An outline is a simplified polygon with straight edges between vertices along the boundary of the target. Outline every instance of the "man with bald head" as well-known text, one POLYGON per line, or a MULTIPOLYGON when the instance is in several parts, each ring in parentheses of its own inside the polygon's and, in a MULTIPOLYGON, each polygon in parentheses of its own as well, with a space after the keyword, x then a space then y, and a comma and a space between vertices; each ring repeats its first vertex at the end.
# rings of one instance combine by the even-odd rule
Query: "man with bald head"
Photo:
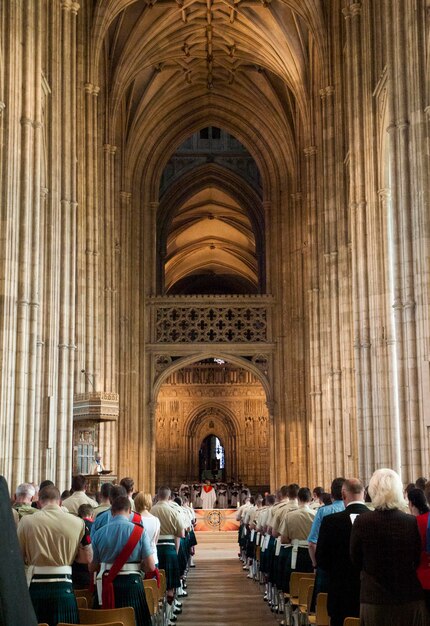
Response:
POLYGON ((360 607, 360 571, 353 566, 350 557, 350 538, 353 523, 359 514, 370 511, 364 502, 364 486, 358 478, 351 478, 344 482, 342 488, 342 496, 345 506, 345 510, 326 517, 322 521, 316 549, 316 560, 319 567, 326 571, 329 577, 328 596, 328 610, 331 620, 331 626, 343 626, 345 617, 359 617, 360 607))

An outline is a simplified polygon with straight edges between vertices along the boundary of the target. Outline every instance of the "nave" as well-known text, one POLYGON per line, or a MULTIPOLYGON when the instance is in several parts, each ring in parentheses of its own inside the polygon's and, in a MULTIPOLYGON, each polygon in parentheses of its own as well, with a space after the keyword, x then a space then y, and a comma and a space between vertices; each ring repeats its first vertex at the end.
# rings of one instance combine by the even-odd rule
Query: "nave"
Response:
POLYGON ((279 622, 262 599, 262 595, 257 592, 256 583, 246 578, 237 554, 237 532, 232 532, 198 533, 198 544, 195 570, 191 569, 188 575, 188 588, 189 596, 183 606, 183 613, 180 620, 180 626, 202 626, 206 624, 213 626, 232 626, 236 625, 259 626, 263 624, 267 626, 273 626, 279 622))

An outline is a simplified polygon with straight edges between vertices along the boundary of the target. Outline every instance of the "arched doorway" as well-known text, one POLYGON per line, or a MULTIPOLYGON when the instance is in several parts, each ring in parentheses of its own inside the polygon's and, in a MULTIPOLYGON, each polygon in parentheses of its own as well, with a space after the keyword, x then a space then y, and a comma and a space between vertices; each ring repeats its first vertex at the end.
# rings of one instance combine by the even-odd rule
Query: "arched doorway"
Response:
POLYGON ((220 439, 214 434, 212 434, 205 437, 203 440, 199 450, 199 478, 202 482, 207 479, 218 481, 225 481, 225 451, 220 439))
POLYGON ((239 477, 251 487, 268 486, 271 480, 270 472, 271 458, 269 428, 269 415, 265 390, 259 378, 254 372, 240 367, 223 359, 208 358, 179 367, 168 375, 159 387, 155 417, 156 441, 156 485, 166 483, 175 488, 185 480, 188 484, 210 476, 213 469, 219 470, 216 477, 228 481, 239 477))

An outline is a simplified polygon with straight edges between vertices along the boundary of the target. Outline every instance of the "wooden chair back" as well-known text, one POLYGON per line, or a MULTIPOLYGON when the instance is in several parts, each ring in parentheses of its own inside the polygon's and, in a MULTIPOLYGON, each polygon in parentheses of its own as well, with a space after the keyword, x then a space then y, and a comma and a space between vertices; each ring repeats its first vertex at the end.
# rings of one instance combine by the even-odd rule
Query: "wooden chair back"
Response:
POLYGON ((123 623, 123 626, 136 626, 135 613, 133 607, 121 607, 123 608, 107 609, 79 609, 79 614, 80 624, 107 624, 110 622, 119 622, 123 623))
POLYGON ((327 603, 328 593, 319 593, 317 597, 316 604, 316 622, 317 626, 330 626, 330 619, 327 610, 327 603))
POLYGON ((311 612, 311 608, 314 590, 314 584, 313 584, 308 587, 308 591, 306 605, 306 613, 309 615, 311 612))
POLYGON ((81 608, 87 609, 88 607, 88 603, 86 597, 82 597, 78 596, 76 598, 78 609, 81 608))
POLYGON ((314 573, 300 572, 292 571, 290 578, 290 597, 297 598, 299 594, 299 582, 301 578, 306 578, 312 580, 316 579, 314 573))
MULTIPOLYGON (((87 626, 124 626, 124 622, 109 622, 102 624, 98 622, 91 624, 87 624, 87 626)), ((75 625, 67 623, 58 623, 57 626, 75 626, 75 625)), ((45 626, 43 625, 38 625, 41 626, 45 626)))
POLYGON ((158 608, 156 599, 154 595, 153 589, 149 586, 144 584, 144 588, 146 600, 151 617, 157 614, 158 608))
POLYGON ((166 583, 166 574, 164 569, 160 569, 159 571, 160 579, 160 597, 164 597, 166 593, 167 588, 166 583))
POLYGON ((93 608, 94 595, 93 591, 92 593, 89 589, 74 589, 75 596, 78 598, 82 597, 86 598, 87 602, 87 607, 81 607, 84 608, 93 608))
POLYGON ((307 607, 309 587, 314 587, 314 580, 310 578, 302 577, 299 581, 298 598, 298 602, 299 606, 307 607))

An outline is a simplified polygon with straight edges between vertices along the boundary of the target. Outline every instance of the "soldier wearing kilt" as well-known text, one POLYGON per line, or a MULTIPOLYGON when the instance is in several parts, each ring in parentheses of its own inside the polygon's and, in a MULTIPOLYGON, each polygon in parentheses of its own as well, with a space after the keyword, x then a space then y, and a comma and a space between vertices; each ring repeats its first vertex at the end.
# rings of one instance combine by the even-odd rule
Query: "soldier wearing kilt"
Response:
POLYGON ((311 496, 311 491, 307 488, 301 488, 298 493, 298 509, 292 511, 287 514, 281 522, 279 529, 283 546, 280 554, 277 581, 278 588, 287 594, 289 591, 289 580, 292 571, 309 572, 313 572, 313 566, 309 555, 307 538, 311 529, 313 521, 316 511, 310 508, 311 496))
MULTIPOLYGON (((155 564, 149 539, 144 529, 141 535, 119 572, 113 579, 114 604, 116 608, 130 606, 134 608, 136 621, 136 626, 151 626, 151 618, 147 604, 142 579, 142 571, 149 573, 155 571, 155 564)), ((103 577, 109 572, 129 541, 134 530, 137 525, 129 521, 130 509, 130 503, 127 496, 119 496, 113 501, 111 511, 111 520, 96 531, 92 537, 94 557, 90 568, 92 572, 98 571, 97 584, 99 603, 102 598, 102 590, 105 583, 103 577)))
POLYGON ((34 514, 23 518, 18 527, 18 537, 25 564, 29 566, 28 577, 32 577, 29 591, 38 621, 46 623, 50 626, 56 626, 58 622, 79 623, 78 610, 72 584, 72 564, 79 553, 80 562, 91 562, 92 552, 90 539, 86 532, 83 520, 63 511, 60 507, 60 493, 55 486, 47 486, 40 491, 39 500, 41 510, 34 514))
MULTIPOLYGON (((164 569, 166 574, 166 580, 168 607, 168 617, 170 622, 176 621, 176 617, 173 613, 175 593, 177 589, 181 588, 181 583, 178 553, 181 538, 185 537, 185 525, 183 515, 179 506, 169 501, 171 494, 169 487, 161 487, 158 491, 158 500, 151 510, 152 514, 160 520, 160 533, 157 545, 157 549, 160 569, 164 569)), ((187 595, 185 591, 180 595, 187 595)))

